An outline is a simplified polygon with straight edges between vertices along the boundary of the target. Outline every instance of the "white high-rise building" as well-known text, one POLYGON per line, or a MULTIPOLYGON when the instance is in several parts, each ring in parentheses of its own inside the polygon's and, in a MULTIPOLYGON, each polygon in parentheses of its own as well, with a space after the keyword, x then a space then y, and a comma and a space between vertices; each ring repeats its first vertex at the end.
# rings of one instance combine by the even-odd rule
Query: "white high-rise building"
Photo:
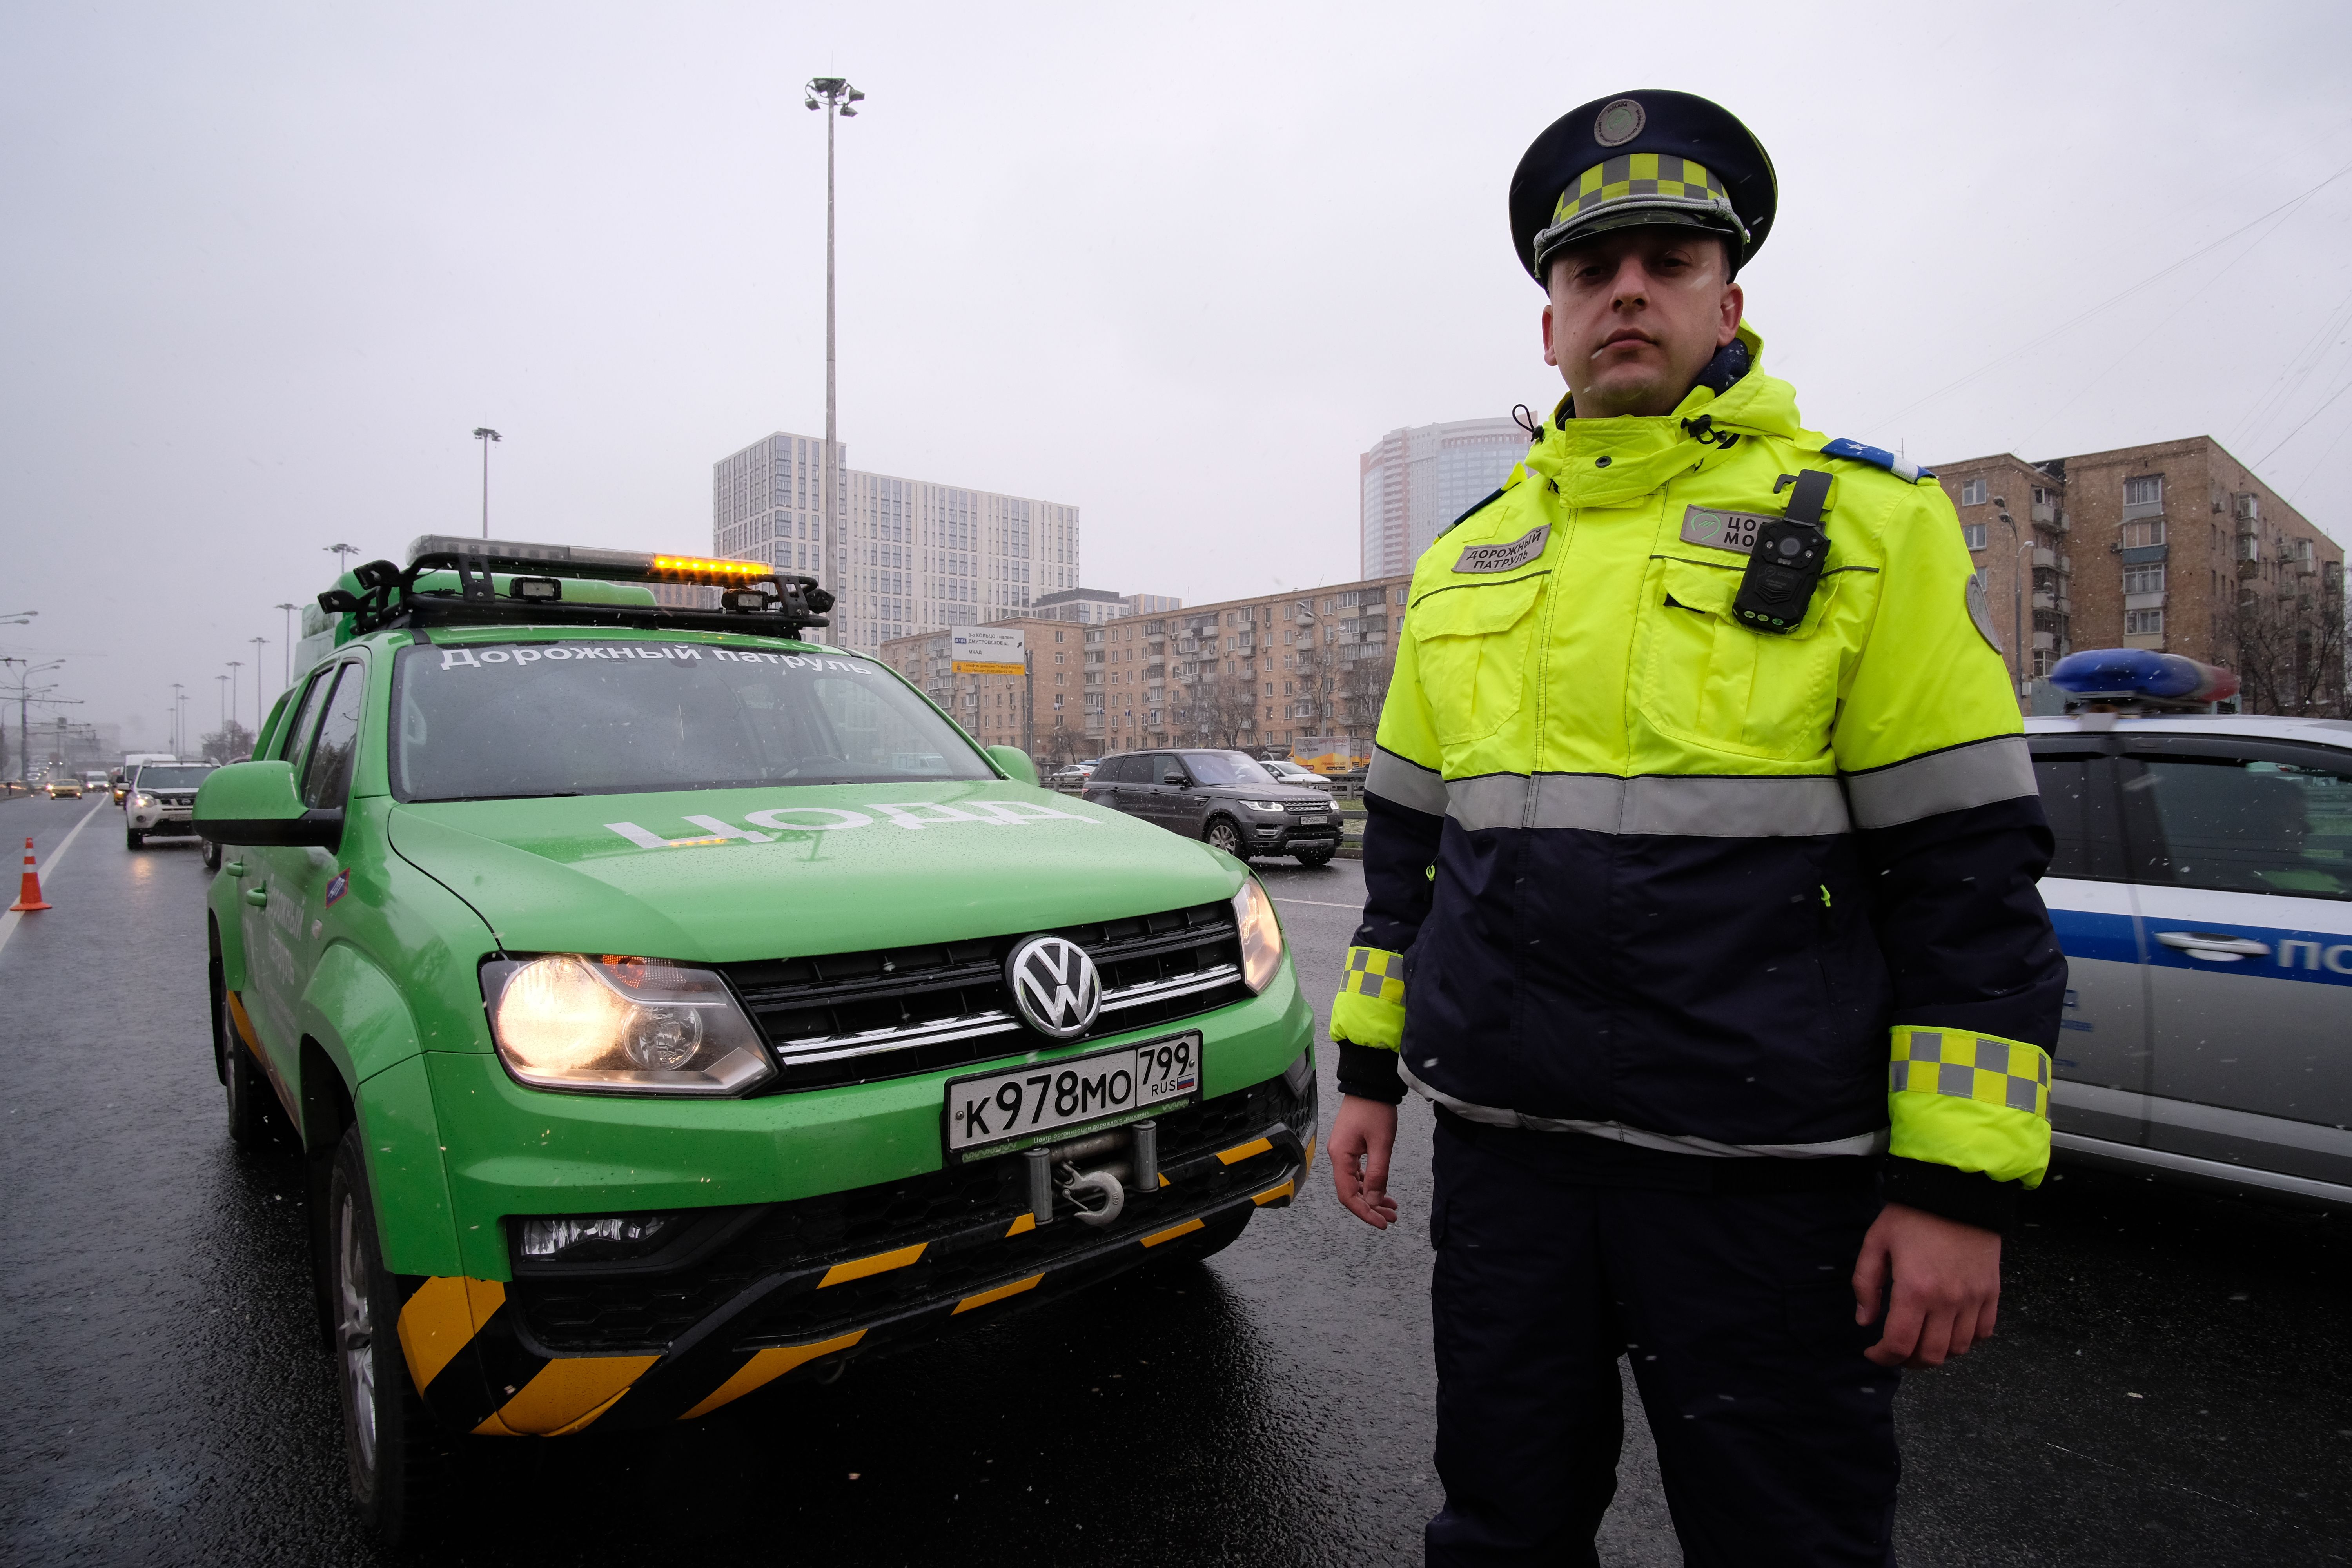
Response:
POLYGON ((1528 448, 1527 432, 1507 417, 1449 422, 1391 430, 1360 458, 1361 500, 1361 576, 1368 579, 1408 574, 1442 529, 1500 486, 1528 448))
POLYGON ((861 650, 877 650, 884 639, 925 629, 981 623, 1024 613, 1036 597, 1077 586, 1080 568, 1079 513, 1076 506, 848 469, 844 444, 835 453, 844 491, 836 509, 840 537, 823 540, 822 439, 778 432, 714 464, 714 553, 813 574, 839 598, 827 640, 861 650))

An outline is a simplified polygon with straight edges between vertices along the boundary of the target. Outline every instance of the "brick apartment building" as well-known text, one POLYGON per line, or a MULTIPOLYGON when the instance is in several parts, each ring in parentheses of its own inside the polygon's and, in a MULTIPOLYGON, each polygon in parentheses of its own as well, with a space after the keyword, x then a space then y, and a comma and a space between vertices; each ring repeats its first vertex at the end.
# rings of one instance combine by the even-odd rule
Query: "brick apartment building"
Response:
POLYGON ((2208 436, 2033 462, 2005 454, 1935 466, 1988 590, 1995 626, 2021 690, 2074 648, 2135 647, 2175 652, 2239 671, 2246 711, 2340 712, 2345 698, 2343 550, 2208 436))
POLYGON ((1257 750, 1339 734, 1369 740, 1374 732, 1402 619, 1408 576, 1396 576, 1121 618, 1094 626, 1026 618, 989 623, 1023 628, 1030 668, 1026 675, 952 675, 944 630, 893 639, 883 644, 882 658, 913 679, 984 742, 1019 745, 1048 762, 1154 745, 1200 744, 1257 750))

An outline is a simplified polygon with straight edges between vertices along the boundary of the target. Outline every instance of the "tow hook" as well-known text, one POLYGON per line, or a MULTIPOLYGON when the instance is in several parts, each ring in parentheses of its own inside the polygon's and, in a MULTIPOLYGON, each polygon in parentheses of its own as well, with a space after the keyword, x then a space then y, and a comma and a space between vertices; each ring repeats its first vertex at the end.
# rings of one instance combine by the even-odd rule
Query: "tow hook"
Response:
POLYGON ((1124 1207, 1125 1193, 1117 1174, 1108 1168, 1080 1173, 1066 1164, 1066 1178, 1061 1183, 1062 1190, 1078 1207, 1078 1217, 1082 1223, 1097 1227, 1108 1225, 1118 1218, 1124 1207), (1089 1191, 1102 1194, 1102 1207, 1090 1208, 1080 1194, 1089 1191))
POLYGON ((1056 1192, 1068 1199, 1081 1222, 1095 1228, 1108 1226, 1121 1216, 1127 1199, 1128 1182, 1146 1191, 1160 1185, 1155 1122, 1143 1121, 1128 1128, 1081 1138, 1057 1146, 1033 1148, 1025 1153, 1032 1213, 1036 1225, 1052 1223, 1056 1192), (1116 1150, 1131 1157, 1095 1163, 1116 1150), (1095 1165, 1082 1171, 1082 1163, 1095 1165))

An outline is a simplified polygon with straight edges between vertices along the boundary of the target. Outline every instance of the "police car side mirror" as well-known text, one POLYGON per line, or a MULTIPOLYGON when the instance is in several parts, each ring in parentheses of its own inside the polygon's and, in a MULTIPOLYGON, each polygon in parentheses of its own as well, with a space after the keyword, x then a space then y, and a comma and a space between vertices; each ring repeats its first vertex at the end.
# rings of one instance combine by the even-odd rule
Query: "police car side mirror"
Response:
POLYGON ((986 748, 987 753, 1004 773, 1014 781, 1034 785, 1039 783, 1034 761, 1028 754, 1015 747, 1005 745, 992 745, 986 748))
POLYGON ((196 834, 210 842, 253 847, 314 847, 339 850, 345 815, 341 808, 312 809, 305 806, 297 789, 292 763, 280 760, 234 763, 208 773, 198 791, 192 816, 196 834))

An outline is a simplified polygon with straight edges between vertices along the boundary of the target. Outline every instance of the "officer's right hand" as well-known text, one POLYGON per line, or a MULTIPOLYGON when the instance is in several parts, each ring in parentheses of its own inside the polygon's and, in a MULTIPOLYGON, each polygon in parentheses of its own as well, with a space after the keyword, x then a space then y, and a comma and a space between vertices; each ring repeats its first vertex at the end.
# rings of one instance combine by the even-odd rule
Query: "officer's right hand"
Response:
POLYGON ((1343 1205, 1370 1226, 1385 1230, 1397 1217, 1397 1205, 1385 1190, 1399 1116, 1395 1105, 1360 1096, 1344 1096, 1335 1120, 1328 1148, 1338 1197, 1343 1205))

